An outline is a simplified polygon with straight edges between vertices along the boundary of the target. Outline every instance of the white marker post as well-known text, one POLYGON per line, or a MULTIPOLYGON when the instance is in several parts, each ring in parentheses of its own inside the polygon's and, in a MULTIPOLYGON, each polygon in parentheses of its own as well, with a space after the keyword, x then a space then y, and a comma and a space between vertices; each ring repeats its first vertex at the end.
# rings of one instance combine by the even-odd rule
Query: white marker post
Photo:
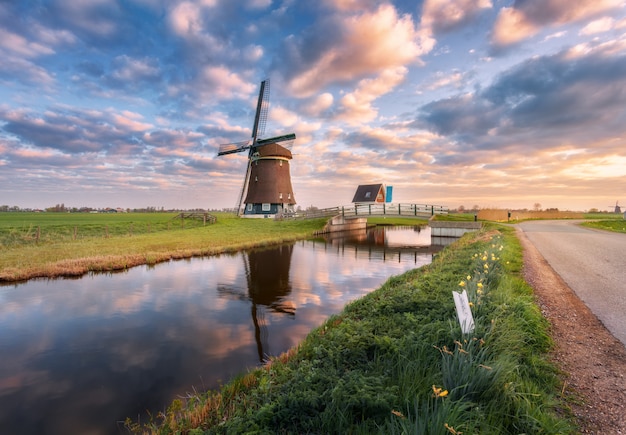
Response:
POLYGON ((469 303, 467 294, 465 290, 463 292, 459 293, 455 291, 452 291, 457 313, 457 314, 462 331, 463 334, 468 334, 474 331, 474 321, 469 303))

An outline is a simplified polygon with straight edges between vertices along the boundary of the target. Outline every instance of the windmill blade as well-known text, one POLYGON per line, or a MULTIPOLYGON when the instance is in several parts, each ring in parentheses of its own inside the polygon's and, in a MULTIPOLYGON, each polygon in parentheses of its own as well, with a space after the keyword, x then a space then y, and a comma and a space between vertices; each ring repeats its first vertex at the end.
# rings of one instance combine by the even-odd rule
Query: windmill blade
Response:
POLYGON ((265 139, 257 140, 256 144, 254 148, 274 143, 281 143, 281 146, 288 148, 292 145, 294 140, 296 139, 296 135, 293 133, 288 134, 265 139))
POLYGON ((221 156, 223 155, 242 152, 250 148, 252 144, 252 140, 248 140, 246 141, 238 142, 234 143, 220 144, 217 156, 221 156))
POLYGON ((270 85, 269 78, 261 82, 257 104, 254 123, 252 133, 252 139, 253 143, 256 142, 257 138, 264 134, 268 114, 269 104, 270 85))

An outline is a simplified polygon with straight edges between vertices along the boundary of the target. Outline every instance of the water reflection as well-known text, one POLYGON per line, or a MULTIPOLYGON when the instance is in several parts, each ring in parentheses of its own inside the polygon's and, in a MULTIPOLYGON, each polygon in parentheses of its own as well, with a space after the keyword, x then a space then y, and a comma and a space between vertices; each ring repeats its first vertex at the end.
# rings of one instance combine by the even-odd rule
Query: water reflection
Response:
MULTIPOLYGON (((376 288, 389 277, 431 262, 433 249, 429 247, 397 247, 389 241, 398 235, 388 229, 383 236, 379 233, 344 237, 343 241, 329 239, 299 242, 268 249, 165 263, 150 267, 137 267, 121 273, 91 275, 78 280, 35 280, 22 284, 0 287, 0 433, 49 434, 87 433, 97 434, 125 433, 118 422, 128 417, 145 419, 147 409, 155 416, 177 397, 196 389, 214 388, 249 367, 255 366, 268 355, 277 355, 295 345, 330 315, 340 311, 344 305, 376 288)), ((399 237, 405 240, 413 235, 408 233, 399 237)))

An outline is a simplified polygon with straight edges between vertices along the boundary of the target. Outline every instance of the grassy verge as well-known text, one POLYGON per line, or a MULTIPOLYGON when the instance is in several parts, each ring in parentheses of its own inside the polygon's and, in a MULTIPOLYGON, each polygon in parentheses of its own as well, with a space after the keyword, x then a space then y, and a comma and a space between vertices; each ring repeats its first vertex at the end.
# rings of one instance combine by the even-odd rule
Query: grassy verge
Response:
MULTIPOLYGON (((7 220, 0 221, 0 232, 3 242, 0 252, 0 281, 17 281, 37 277, 76 276, 89 272, 118 270, 142 264, 151 264, 172 259, 213 254, 307 238, 315 231, 324 227, 325 219, 302 221, 276 221, 272 219, 240 219, 228 214, 217 214, 217 223, 203 226, 201 221, 192 219, 181 222, 172 220, 173 215, 160 214, 124 215, 88 215, 50 214, 46 216, 37 215, 38 222, 24 222, 18 225, 7 220), (34 227, 40 227, 48 236, 35 242, 32 237, 34 227), (75 226, 82 237, 60 237, 73 231, 75 226), (102 230, 109 227, 108 238, 102 230), (24 234, 30 234, 30 239, 24 240, 24 234), (129 225, 133 225, 133 231, 128 231, 129 225), (6 242, 12 238, 20 241, 6 242), (10 235, 17 232, 21 237, 10 235), (85 219, 81 223, 74 219, 85 219)), ((28 219, 26 215, 20 215, 19 219, 28 219)))
POLYGON ((127 421, 130 430, 160 433, 363 433, 464 434, 573 433, 573 428, 559 406, 559 379, 545 356, 551 346, 547 323, 534 303, 530 288, 521 277, 522 257, 521 248, 511 228, 493 227, 489 230, 469 234, 440 253, 432 264, 390 279, 379 289, 351 304, 311 333, 299 347, 273 360, 264 367, 241 376, 217 391, 194 395, 184 402, 176 400, 158 421, 143 427, 127 421), (476 325, 473 334, 463 334, 455 318, 452 290, 467 290, 476 325))
POLYGON ((609 231, 622 233, 626 233, 626 220, 622 219, 619 220, 616 219, 612 220, 589 221, 582 223, 583 226, 609 231))
POLYGON ((409 226, 428 225, 428 219, 416 218, 391 217, 370 217, 366 220, 368 225, 386 225, 405 226, 409 226))

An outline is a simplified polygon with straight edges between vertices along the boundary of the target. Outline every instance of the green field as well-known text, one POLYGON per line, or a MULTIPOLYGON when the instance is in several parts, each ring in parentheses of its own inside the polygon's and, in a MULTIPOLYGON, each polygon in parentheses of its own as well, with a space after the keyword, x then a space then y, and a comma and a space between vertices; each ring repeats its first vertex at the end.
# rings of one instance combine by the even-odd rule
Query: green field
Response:
POLYGON ((199 219, 174 219, 179 213, 36 213, 6 212, 0 214, 0 247, 12 247, 31 244, 35 242, 44 243, 67 241, 78 239, 98 238, 145 234, 166 231, 195 228, 203 225, 203 221, 199 219))
POLYGON ((599 229, 616 232, 622 233, 626 233, 626 220, 622 219, 615 219, 611 220, 588 221, 583 223, 582 225, 587 227, 599 229))
POLYGON ((201 219, 174 219, 175 214, 156 213, 101 214, 30 213, 0 213, 0 281, 15 281, 38 277, 78 276, 88 272, 119 270, 142 264, 152 264, 172 259, 208 255, 311 237, 315 231, 324 227, 325 219, 301 221, 278 221, 271 219, 241 219, 227 213, 216 213, 217 223, 204 225, 201 219))

